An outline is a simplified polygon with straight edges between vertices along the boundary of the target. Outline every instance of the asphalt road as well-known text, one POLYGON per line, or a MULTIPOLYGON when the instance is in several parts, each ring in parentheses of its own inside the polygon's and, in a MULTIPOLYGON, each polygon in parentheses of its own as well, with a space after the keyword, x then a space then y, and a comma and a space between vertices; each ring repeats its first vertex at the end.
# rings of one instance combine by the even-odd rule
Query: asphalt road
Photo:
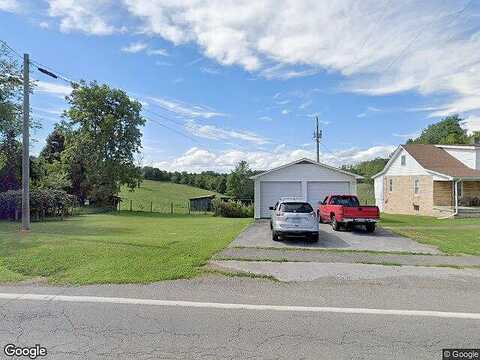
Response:
MULTIPOLYGON (((383 314, 277 311, 271 310, 221 309, 213 307, 169 306, 90 302, 43 301, 2 299, 0 303, 0 348, 9 343, 24 346, 38 344, 47 347, 48 359, 317 359, 441 359, 441 348, 456 347, 479 347, 480 320, 383 314)), ((57 294, 76 296, 116 297, 242 304, 257 304, 414 310, 480 313, 480 278, 457 276, 434 279, 409 275, 377 279, 350 280, 331 277, 304 283, 282 283, 261 279, 212 276, 188 281, 173 281, 147 285, 68 287, 22 286, 0 287, 0 293, 57 294)))

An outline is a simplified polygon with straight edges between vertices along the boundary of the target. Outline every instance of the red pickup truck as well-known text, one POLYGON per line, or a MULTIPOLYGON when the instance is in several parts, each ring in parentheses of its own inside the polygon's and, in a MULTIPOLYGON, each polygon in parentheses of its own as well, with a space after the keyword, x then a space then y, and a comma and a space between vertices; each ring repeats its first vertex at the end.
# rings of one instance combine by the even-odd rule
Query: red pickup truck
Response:
POLYGON ((380 215, 378 206, 361 206, 357 197, 353 195, 330 195, 325 198, 323 202, 320 203, 317 212, 318 218, 320 222, 331 223, 333 230, 337 231, 343 226, 348 229, 350 229, 355 225, 364 225, 368 233, 369 232, 375 232, 376 223, 379 219, 380 215))

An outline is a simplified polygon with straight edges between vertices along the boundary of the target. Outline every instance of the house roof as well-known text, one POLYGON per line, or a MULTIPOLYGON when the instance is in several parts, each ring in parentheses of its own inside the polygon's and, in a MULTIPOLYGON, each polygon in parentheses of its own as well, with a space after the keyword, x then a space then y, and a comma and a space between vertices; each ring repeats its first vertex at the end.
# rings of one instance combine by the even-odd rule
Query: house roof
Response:
POLYGON ((274 168, 256 175, 250 177, 250 179, 255 179, 259 177, 261 177, 269 173, 288 167, 293 165, 305 163, 310 164, 316 165, 322 167, 335 171, 354 177, 357 179, 363 179, 363 177, 357 174, 352 173, 335 167, 318 162, 315 161, 307 158, 303 158, 293 162, 274 168))
POLYGON ((480 178, 480 171, 471 168, 466 165, 443 149, 441 146, 426 144, 408 144, 406 145, 402 145, 397 149, 389 162, 381 172, 373 176, 374 178, 385 173, 388 169, 393 161, 398 155, 402 148, 410 154, 425 170, 449 177, 458 178, 480 178))
POLYGON ((453 177, 480 177, 480 171, 469 167, 443 149, 434 145, 422 144, 410 144, 402 146, 424 169, 447 175, 453 177))

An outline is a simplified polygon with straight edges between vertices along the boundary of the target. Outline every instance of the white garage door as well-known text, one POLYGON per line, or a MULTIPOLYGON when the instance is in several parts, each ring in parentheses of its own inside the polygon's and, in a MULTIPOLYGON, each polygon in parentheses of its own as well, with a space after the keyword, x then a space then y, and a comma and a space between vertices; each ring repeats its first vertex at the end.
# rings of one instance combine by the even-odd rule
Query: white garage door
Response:
POLYGON ((275 205, 278 200, 282 197, 302 197, 301 182, 279 182, 275 181, 269 182, 265 181, 260 183, 260 192, 261 196, 260 203, 260 211, 261 217, 265 218, 269 218, 271 214, 269 207, 275 205))
POLYGON ((333 194, 350 194, 350 186, 349 182, 307 182, 307 199, 310 204, 315 208, 317 207, 319 201, 323 201, 326 196, 333 194))

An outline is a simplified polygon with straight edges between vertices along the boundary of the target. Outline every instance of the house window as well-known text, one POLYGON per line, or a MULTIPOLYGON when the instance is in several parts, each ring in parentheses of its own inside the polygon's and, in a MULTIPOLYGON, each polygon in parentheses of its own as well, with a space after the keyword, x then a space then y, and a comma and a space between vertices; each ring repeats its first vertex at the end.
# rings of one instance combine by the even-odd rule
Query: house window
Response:
POLYGON ((392 192, 393 190, 393 179, 389 179, 389 191, 392 192))
POLYGON ((457 194, 458 198, 462 198, 463 196, 464 189, 463 188, 463 182, 458 182, 457 185, 457 194))
POLYGON ((402 166, 406 166, 406 155, 402 155, 401 158, 401 164, 402 166))
POLYGON ((419 179, 415 179, 414 182, 414 194, 417 195, 419 194, 420 190, 420 183, 419 179))

